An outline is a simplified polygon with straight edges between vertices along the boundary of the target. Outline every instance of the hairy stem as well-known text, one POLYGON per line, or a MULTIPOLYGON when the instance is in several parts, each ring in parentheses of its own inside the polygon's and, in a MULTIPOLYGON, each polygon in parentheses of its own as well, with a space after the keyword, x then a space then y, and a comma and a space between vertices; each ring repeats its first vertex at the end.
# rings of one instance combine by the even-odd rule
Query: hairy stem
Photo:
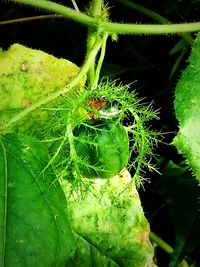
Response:
POLYGON ((92 85, 94 89, 96 89, 99 81, 100 73, 103 62, 105 55, 106 47, 106 43, 108 36, 106 33, 103 37, 102 41, 101 52, 98 62, 96 69, 94 81, 93 85, 92 85))
MULTIPOLYGON (((162 25, 142 24, 127 24, 119 23, 105 22, 101 22, 99 30, 104 33, 106 32, 112 34, 112 33, 119 34, 174 34, 187 32, 191 32, 200 31, 200 22, 189 23, 171 24, 162 25)), ((44 9, 48 11, 55 12, 62 15, 67 18, 68 18, 97 30, 99 26, 99 20, 95 18, 89 16, 81 12, 78 12, 72 9, 56 3, 50 1, 44 0, 9 0, 12 2, 20 3, 44 9)))
MULTIPOLYGON (((101 15, 102 8, 103 2, 103 0, 94 0, 91 2, 90 9, 90 15, 95 18, 99 18, 101 15)), ((87 42, 87 54, 91 52, 90 51, 95 42, 97 37, 97 33, 96 32, 93 28, 89 27, 87 42)), ((91 63, 91 66, 88 72, 88 82, 89 86, 93 86, 92 85, 95 78, 95 59, 92 65, 91 63)))
POLYGON ((41 100, 32 105, 15 116, 7 122, 4 126, 0 128, 0 131, 3 131, 9 127, 14 123, 15 123, 31 112, 40 107, 52 101, 61 95, 66 94, 71 88, 75 87, 78 83, 84 76, 88 71, 91 65, 96 57, 96 55, 98 52, 101 46, 102 41, 99 38, 94 45, 93 48, 90 53, 86 58, 84 63, 79 72, 71 82, 64 88, 53 93, 44 99, 41 100))
POLYGON ((189 23, 171 24, 166 24, 162 25, 156 24, 158 25, 152 24, 126 24, 118 23, 106 22, 102 22, 101 27, 101 31, 110 33, 111 34, 162 34, 175 34, 186 32, 191 32, 200 31, 200 22, 189 23))
MULTIPOLYGON (((169 20, 157 13, 152 10, 149 9, 141 5, 135 3, 129 0, 116 0, 122 4, 127 6, 153 19, 158 22, 167 24, 172 23, 169 20)), ((190 34, 184 33, 186 34, 181 34, 182 38, 186 40, 189 44, 193 44, 193 39, 190 34)))
MULTIPOLYGON (((96 36, 95 35, 91 29, 89 29, 87 40, 87 50, 86 54, 89 54, 96 40, 96 36)), ((95 58, 91 65, 88 71, 88 81, 87 81, 89 86, 91 86, 93 82, 95 74, 95 58)))
POLYGON ((79 12, 71 8, 69 8, 65 6, 51 1, 45 0, 9 0, 10 2, 14 2, 23 4, 35 7, 41 8, 48 11, 57 13, 62 15, 67 18, 71 19, 75 21, 88 26, 92 26, 95 22, 93 18, 81 12, 79 12))
POLYGON ((94 17, 96 18, 101 16, 102 8, 103 4, 103 0, 93 0, 92 5, 92 11, 91 9, 92 13, 93 17, 94 17))

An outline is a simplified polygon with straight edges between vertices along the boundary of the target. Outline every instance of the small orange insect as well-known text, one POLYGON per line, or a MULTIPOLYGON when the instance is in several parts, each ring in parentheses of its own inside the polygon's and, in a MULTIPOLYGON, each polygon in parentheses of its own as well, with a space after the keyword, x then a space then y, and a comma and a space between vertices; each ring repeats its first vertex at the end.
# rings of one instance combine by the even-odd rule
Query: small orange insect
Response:
MULTIPOLYGON (((103 99, 95 98, 90 98, 92 99, 88 99, 86 102, 87 105, 96 110, 99 110, 103 108, 107 105, 107 101, 102 98, 103 99)), ((89 112, 89 115, 91 119, 96 119, 98 118, 97 114, 96 114, 93 112, 89 112)))
POLYGON ((103 99, 92 98, 88 100, 87 99, 86 104, 94 109, 99 110, 104 107, 106 106, 107 102, 103 99))

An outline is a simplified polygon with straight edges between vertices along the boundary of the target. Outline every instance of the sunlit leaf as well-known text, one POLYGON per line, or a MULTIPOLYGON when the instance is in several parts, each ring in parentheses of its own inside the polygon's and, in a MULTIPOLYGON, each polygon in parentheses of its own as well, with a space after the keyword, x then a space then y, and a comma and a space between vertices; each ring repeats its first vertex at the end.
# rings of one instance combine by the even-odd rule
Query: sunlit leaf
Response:
MULTIPOLYGON (((78 252, 78 260, 84 256, 84 261, 89 263, 83 267, 93 266, 98 267, 106 266, 135 267, 154 266, 153 259, 154 251, 149 241, 149 224, 144 215, 139 196, 135 187, 134 182, 130 183, 131 179, 129 172, 124 170, 121 174, 109 179, 95 179, 89 190, 80 192, 74 191, 69 200, 69 214, 71 225, 74 231, 86 241, 85 245, 79 246, 80 252, 78 252)), ((67 181, 62 184, 67 196, 69 193, 70 187, 67 181)), ((79 267, 83 265, 71 265, 79 267)))
MULTIPOLYGON (((0 126, 4 126, 11 118, 17 115, 17 114, 38 101, 45 98, 54 92, 65 87, 77 74, 79 72, 79 68, 73 63, 65 59, 59 59, 40 50, 31 49, 19 44, 14 44, 6 51, 0 51, 0 97, 1 101, 0 110, 1 114, 0 119, 0 126)), ((49 111, 43 107, 40 109, 34 110, 27 116, 19 121, 16 125, 12 125, 22 132, 26 133, 35 132, 35 124, 38 128, 48 120, 49 111)), ((70 89, 66 95, 68 98, 83 87, 85 81, 84 77, 77 86, 78 87, 70 89)), ((61 102, 63 102, 63 96, 60 97, 48 104, 48 108, 56 106, 61 102)))

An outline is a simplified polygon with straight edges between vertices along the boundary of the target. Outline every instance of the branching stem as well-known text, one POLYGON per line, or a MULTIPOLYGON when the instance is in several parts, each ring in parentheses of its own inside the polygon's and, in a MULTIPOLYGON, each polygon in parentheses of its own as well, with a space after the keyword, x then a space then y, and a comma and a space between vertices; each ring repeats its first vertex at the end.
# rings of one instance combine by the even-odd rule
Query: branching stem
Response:
POLYGON ((124 23, 102 22, 99 26, 99 20, 95 18, 89 16, 81 12, 78 12, 73 9, 67 7, 50 1, 44 0, 9 0, 12 2, 20 3, 40 8, 63 15, 64 17, 68 18, 99 31, 99 32, 111 34, 175 34, 187 32, 191 32, 200 31, 200 22, 189 23, 171 24, 157 25, 153 24, 128 24, 124 23))

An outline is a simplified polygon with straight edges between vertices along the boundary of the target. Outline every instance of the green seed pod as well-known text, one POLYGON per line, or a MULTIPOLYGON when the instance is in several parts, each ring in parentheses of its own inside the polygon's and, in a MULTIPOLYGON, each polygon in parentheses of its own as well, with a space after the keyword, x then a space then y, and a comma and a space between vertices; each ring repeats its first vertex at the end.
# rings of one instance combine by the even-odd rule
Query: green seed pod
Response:
POLYGON ((91 120, 86 124, 77 126, 74 130, 75 142, 75 147, 77 155, 80 159, 79 168, 82 175, 88 178, 109 178, 114 176, 120 172, 123 168, 127 166, 129 155, 129 143, 128 136, 125 130, 121 124, 113 120, 108 120, 103 119, 99 120, 91 120))

